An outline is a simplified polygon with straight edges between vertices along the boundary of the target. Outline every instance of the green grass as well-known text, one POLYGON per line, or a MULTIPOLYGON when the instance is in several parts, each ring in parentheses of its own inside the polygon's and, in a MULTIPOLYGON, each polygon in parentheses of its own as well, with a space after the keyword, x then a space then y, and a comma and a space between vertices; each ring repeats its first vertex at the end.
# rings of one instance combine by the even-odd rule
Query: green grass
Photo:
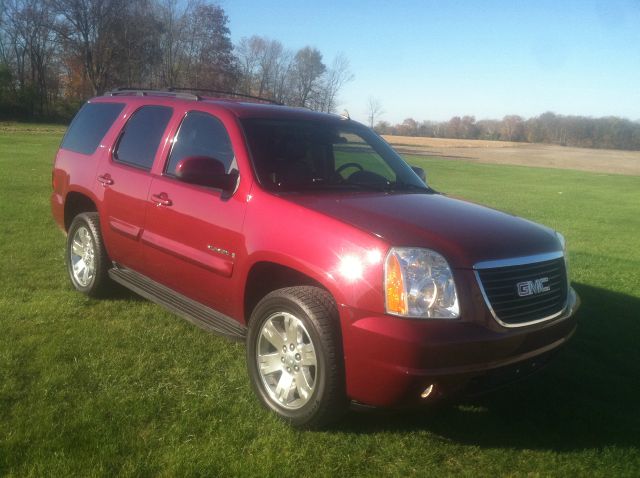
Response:
POLYGON ((64 237, 51 220, 49 209, 50 167, 62 132, 58 131, 21 132, 19 128, 0 134, 0 476, 136 475, 371 476, 391 475, 638 476, 640 466, 640 178, 418 158, 409 161, 425 168, 434 188, 530 218, 563 231, 568 239, 573 280, 583 302, 577 334, 545 372, 482 399, 431 411, 407 413, 352 414, 328 432, 301 432, 290 429, 260 407, 250 390, 244 364, 244 346, 207 334, 156 306, 127 293, 105 301, 89 300, 71 290, 63 264, 64 237))

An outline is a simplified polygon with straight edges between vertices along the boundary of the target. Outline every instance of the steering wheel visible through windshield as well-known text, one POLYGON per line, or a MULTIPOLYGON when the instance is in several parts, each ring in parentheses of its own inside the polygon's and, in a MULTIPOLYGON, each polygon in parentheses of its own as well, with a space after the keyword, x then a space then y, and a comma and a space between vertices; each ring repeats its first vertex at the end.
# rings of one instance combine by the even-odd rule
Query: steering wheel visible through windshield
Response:
POLYGON ((286 191, 335 190, 418 191, 429 190, 407 164, 382 140, 374 133, 361 125, 348 121, 339 122, 304 120, 244 119, 242 123, 247 137, 255 169, 261 185, 270 190, 286 191))

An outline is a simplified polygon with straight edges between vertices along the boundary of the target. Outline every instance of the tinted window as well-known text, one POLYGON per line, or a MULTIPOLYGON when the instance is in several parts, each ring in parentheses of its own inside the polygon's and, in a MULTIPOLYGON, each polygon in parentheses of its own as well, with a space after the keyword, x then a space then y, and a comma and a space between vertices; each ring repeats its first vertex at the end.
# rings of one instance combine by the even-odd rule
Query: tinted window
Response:
POLYGON ((287 191, 328 190, 340 189, 358 191, 365 189, 391 191, 428 191, 426 187, 406 163, 382 140, 370 130, 354 122, 334 121, 319 121, 246 119, 242 120, 257 175, 261 184, 270 189, 287 191))
POLYGON ((177 164, 183 159, 192 156, 203 156, 215 158, 224 164, 226 172, 230 169, 234 156, 230 139, 224 126, 219 120, 207 113, 192 111, 187 114, 182 123, 176 137, 166 170, 167 174, 174 175, 177 164))
POLYGON ((158 106, 144 106, 136 111, 127 123, 116 150, 113 157, 118 161, 146 169, 150 169, 161 139, 172 113, 172 109, 168 107, 158 106))
POLYGON ((76 115, 67 132, 61 144, 61 148, 84 154, 92 154, 96 149, 103 138, 118 116, 124 108, 124 104, 118 103, 86 103, 76 115))

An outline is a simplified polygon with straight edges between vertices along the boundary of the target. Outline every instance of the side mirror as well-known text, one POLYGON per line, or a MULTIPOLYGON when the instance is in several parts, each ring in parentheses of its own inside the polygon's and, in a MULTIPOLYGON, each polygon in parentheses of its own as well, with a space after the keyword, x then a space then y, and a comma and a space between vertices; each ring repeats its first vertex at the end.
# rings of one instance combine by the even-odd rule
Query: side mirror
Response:
POLYGON ((426 185, 426 174, 423 168, 415 166, 411 166, 411 168, 426 185))
POLYGON ((214 158, 205 156, 190 156, 179 161, 175 170, 176 177, 185 182, 202 186, 220 189, 227 192, 231 192, 235 189, 238 177, 238 172, 226 173, 224 163, 214 158))

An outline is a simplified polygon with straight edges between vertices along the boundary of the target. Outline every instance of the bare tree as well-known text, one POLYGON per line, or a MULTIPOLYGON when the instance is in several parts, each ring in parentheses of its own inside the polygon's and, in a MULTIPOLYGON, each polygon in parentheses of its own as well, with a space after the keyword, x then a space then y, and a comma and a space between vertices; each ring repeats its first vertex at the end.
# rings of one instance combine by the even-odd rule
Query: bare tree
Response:
POLYGON ((181 86, 180 78, 183 71, 184 53, 184 41, 185 19, 186 7, 181 10, 180 9, 178 0, 160 0, 158 7, 158 13, 160 24, 158 39, 161 55, 161 63, 160 82, 167 86, 181 86))
POLYGON ((147 87, 151 88, 158 85, 162 63, 162 56, 158 33, 161 28, 160 16, 147 14, 154 9, 154 0, 139 0, 125 4, 120 14, 120 21, 115 25, 111 43, 114 54, 113 62, 114 70, 109 79, 114 85, 147 87))
POLYGON ((306 107, 310 101, 311 97, 316 93, 322 76, 326 69, 325 65, 322 61, 322 54, 315 48, 307 46, 299 50, 294 57, 292 72, 292 83, 293 103, 297 106, 306 107))
POLYGON ((244 94, 250 94, 254 93, 254 85, 257 74, 258 75, 257 71, 260 60, 262 54, 267 40, 258 36, 253 36, 249 38, 242 38, 236 47, 236 53, 238 60, 238 65, 240 76, 240 80, 237 88, 244 94))
POLYGON ((508 115, 503 118, 502 123, 502 129, 501 133, 502 139, 510 141, 522 141, 524 138, 524 125, 523 118, 517 115, 508 115))
POLYGON ((184 67, 186 80, 192 88, 233 89, 237 80, 237 66, 233 51, 228 24, 228 18, 221 6, 199 0, 194 0, 185 16, 186 46, 185 51, 186 59, 184 67))
POLYGON ((370 127, 373 128, 376 123, 377 125, 377 120, 384 112, 382 105, 379 99, 373 96, 369 96, 367 101, 367 105, 368 119, 370 127))
POLYGON ((236 49, 240 71, 239 90, 244 93, 283 101, 285 94, 286 79, 291 69, 291 54, 279 41, 257 36, 241 39, 236 49))
POLYGON ((318 99, 317 110, 327 112, 335 112, 336 110, 338 101, 337 96, 339 92, 345 84, 353 80, 354 76, 351 71, 349 61, 343 53, 339 53, 334 59, 330 67, 323 76, 318 92, 318 99))
POLYGON ((63 39, 69 52, 80 60, 93 90, 93 94, 101 94, 106 88, 113 70, 114 58, 114 50, 112 42, 116 27, 121 18, 120 14, 125 5, 125 0, 50 0, 61 20, 57 25, 58 32, 63 39))
POLYGON ((291 73, 293 69, 293 60, 294 56, 291 50, 287 49, 278 41, 273 40, 271 45, 273 62, 272 64, 270 90, 273 99, 281 103, 286 103, 291 96, 289 89, 291 73))
POLYGON ((51 88, 57 79, 53 72, 56 56, 57 45, 53 29, 54 15, 48 3, 35 0, 9 0, 4 2, 0 16, 3 26, 4 35, 11 46, 9 51, 3 47, 3 57, 6 64, 13 66, 18 84, 18 90, 21 94, 21 103, 30 110, 28 114, 48 114, 51 101, 50 94, 51 88))

